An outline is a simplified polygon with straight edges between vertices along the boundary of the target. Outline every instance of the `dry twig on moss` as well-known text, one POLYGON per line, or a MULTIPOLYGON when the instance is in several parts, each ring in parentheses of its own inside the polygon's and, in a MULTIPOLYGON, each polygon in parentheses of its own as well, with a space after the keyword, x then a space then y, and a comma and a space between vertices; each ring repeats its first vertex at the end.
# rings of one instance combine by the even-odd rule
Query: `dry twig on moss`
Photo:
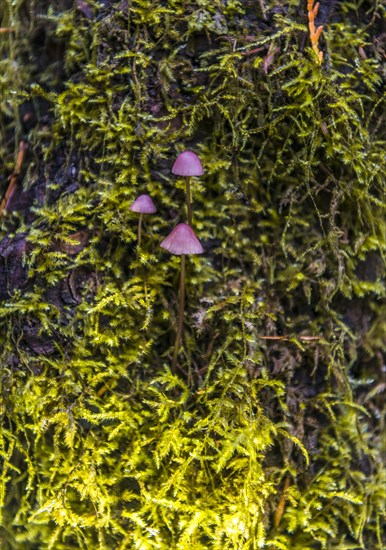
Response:
POLYGON ((19 144, 19 148, 14 172, 11 177, 9 185, 5 194, 0 204, 0 217, 2 214, 4 209, 6 208, 15 188, 16 182, 21 170, 24 158, 26 149, 26 145, 25 141, 21 140, 19 144))
POLYGON ((317 56, 319 63, 322 63, 323 57, 323 52, 319 50, 318 43, 321 34, 323 30, 323 26, 315 27, 315 21, 319 8, 319 1, 314 6, 314 0, 308 0, 307 4, 308 16, 308 21, 309 21, 308 25, 310 34, 310 38, 313 50, 317 56))

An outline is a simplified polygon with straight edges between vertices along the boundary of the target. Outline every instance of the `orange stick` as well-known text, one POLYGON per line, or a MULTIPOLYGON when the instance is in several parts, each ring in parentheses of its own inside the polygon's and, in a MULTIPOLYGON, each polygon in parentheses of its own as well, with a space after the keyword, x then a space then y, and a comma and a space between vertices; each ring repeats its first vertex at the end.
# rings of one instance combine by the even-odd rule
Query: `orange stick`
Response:
POLYGON ((5 194, 0 204, 0 216, 2 215, 3 211, 7 206, 8 202, 12 195, 16 184, 17 178, 20 173, 22 166, 25 154, 26 148, 26 141, 21 140, 19 144, 19 148, 16 163, 14 172, 11 177, 9 185, 5 194))
POLYGON ((316 30, 315 25, 315 19, 317 15, 319 8, 319 1, 313 6, 314 0, 307 0, 308 19, 309 23, 308 24, 310 36, 311 45, 317 57, 318 57, 319 63, 321 63, 323 59, 323 52, 319 50, 318 43, 321 34, 323 30, 323 26, 319 26, 316 30))
POLYGON ((282 494, 279 502, 274 514, 274 528, 278 528, 285 509, 286 498, 286 494, 289 487, 290 481, 288 475, 285 479, 282 494))

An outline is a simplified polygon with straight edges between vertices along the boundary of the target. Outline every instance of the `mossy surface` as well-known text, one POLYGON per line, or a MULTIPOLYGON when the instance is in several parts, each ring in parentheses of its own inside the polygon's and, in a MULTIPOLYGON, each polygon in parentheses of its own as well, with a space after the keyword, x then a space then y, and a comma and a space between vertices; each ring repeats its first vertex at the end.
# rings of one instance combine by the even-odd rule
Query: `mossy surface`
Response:
POLYGON ((0 492, 2 549, 170 549, 246 550, 381 549, 385 489, 382 463, 384 423, 383 417, 385 309, 385 40, 382 30, 386 10, 381 2, 321 2, 318 24, 325 25, 318 45, 325 55, 320 65, 309 41, 306 2, 207 0, 92 2, 3 0, 0 40, 1 93, 0 98, 0 187, 5 194, 21 140, 29 144, 21 175, 1 220, 0 247, 1 461, 0 492), (206 173, 193 181, 194 227, 206 254, 188 258, 184 344, 176 374, 170 368, 177 320, 179 260, 160 249, 159 243, 179 221, 185 221, 184 182, 169 172, 177 154, 187 148, 197 152, 206 173), (143 192, 151 195, 159 211, 145 218, 142 246, 137 254, 137 217, 128 207, 143 192))

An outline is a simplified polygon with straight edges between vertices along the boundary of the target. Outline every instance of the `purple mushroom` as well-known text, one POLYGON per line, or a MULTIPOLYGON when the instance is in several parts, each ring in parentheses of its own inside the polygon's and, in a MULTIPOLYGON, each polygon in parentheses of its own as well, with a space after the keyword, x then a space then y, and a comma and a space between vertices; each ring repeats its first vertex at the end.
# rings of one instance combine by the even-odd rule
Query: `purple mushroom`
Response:
POLYGON ((204 174, 204 170, 202 166, 201 162, 199 158, 194 152, 188 150, 179 154, 172 168, 172 174, 178 175, 186 177, 186 197, 187 203, 188 221, 189 225, 192 225, 192 214, 191 201, 190 180, 192 176, 200 176, 204 174))
POLYGON ((185 254, 202 254, 204 250, 200 242, 196 236, 192 228, 188 225, 184 223, 179 223, 165 239, 161 242, 160 246, 172 254, 181 256, 180 283, 179 310, 178 324, 174 351, 172 363, 172 370, 175 371, 182 333, 183 327, 185 296, 185 254))
POLYGON ((138 248, 140 247, 141 241, 141 236, 143 216, 145 214, 155 213, 157 210, 152 200, 149 195, 141 194, 131 205, 129 210, 136 212, 140 214, 138 224, 138 248))

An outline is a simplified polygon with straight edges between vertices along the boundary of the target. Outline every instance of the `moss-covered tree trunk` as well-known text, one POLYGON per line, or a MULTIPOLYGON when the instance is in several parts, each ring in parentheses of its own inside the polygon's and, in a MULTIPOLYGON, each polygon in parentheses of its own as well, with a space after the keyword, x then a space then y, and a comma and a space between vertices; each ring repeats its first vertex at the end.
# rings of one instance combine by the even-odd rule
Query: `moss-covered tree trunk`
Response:
POLYGON ((0 312, 1 402, 0 547, 5 550, 132 549, 231 550, 383 549, 382 518, 385 496, 382 473, 385 315, 385 95, 385 5, 379 1, 313 1, 183 0, 84 1, 0 0, 0 192, 0 312), (171 368, 178 316, 179 259, 158 246, 178 222, 186 222, 185 179, 170 173, 177 154, 192 149, 200 158, 206 173, 191 180, 194 229, 206 253, 186 258, 186 303, 182 339, 175 372, 171 368), (143 217, 141 247, 137 249, 138 216, 128 208, 144 192, 152 197, 158 212, 143 217))

